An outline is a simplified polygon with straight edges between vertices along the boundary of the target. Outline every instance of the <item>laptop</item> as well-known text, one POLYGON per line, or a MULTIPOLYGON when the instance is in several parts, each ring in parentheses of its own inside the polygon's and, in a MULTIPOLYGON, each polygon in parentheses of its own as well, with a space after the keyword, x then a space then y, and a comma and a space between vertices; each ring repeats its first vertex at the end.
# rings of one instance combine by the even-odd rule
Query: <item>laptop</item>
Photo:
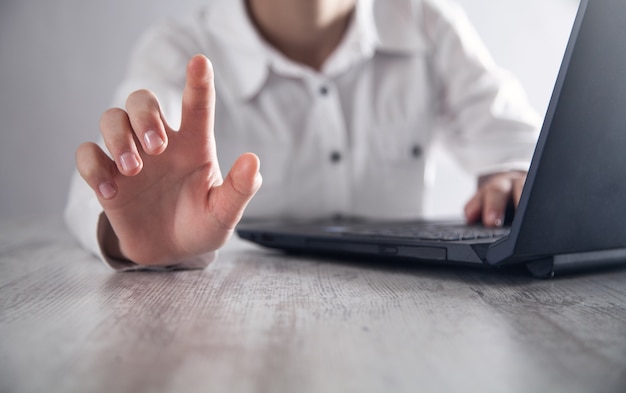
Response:
POLYGON ((509 226, 495 230, 446 222, 376 222, 353 220, 334 222, 259 222, 241 223, 236 230, 240 237, 267 247, 290 251, 379 258, 384 261, 395 259, 409 261, 493 267, 524 266, 536 277, 548 277, 577 270, 626 263, 626 2, 613 0, 581 0, 573 27, 528 173, 517 211, 509 226))

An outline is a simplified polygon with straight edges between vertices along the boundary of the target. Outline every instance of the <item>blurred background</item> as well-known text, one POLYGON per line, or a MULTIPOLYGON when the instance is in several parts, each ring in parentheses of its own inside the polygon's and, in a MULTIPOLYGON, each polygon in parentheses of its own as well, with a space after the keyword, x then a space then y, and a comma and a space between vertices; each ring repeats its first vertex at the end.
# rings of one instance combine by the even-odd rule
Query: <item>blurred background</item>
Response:
MULTIPOLYGON (((114 90, 123 77, 131 48, 146 27, 157 22, 182 16, 208 0, 111 0, 96 2, 77 0, 0 0, 0 186, 0 221, 16 217, 62 215, 70 179, 74 166, 74 151, 81 142, 99 138, 98 123, 101 112, 109 107, 114 90)), ((463 6, 499 64, 515 72, 525 87, 533 105, 543 116, 547 106, 578 4, 578 0, 456 0, 463 6)), ((427 196, 427 214, 434 216, 459 214, 466 198, 470 196, 475 182, 462 172, 449 157, 440 152, 436 156, 438 168, 435 186, 427 196)))

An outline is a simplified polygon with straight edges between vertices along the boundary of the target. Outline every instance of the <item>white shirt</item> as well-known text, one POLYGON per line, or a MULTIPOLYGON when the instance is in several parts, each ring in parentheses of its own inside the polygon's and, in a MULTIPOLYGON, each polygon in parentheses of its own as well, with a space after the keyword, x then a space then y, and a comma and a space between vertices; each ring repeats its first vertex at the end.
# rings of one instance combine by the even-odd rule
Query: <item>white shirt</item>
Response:
MULTIPOLYGON (((460 8, 446 0, 359 0, 353 20, 343 40, 319 72, 289 60, 264 42, 248 19, 243 0, 214 0, 187 21, 156 26, 145 34, 135 50, 126 79, 119 89, 115 103, 122 106, 129 93, 140 88, 148 88, 156 93, 170 124, 178 125, 187 62, 195 54, 204 53, 213 63, 217 96, 215 130, 220 166, 226 172, 241 153, 251 151, 260 156, 263 185, 246 210, 246 217, 324 217, 337 215, 394 218, 408 218, 421 216, 428 169, 428 159, 432 144, 438 138, 470 173, 478 175, 513 169, 527 170, 539 130, 539 119, 529 104, 519 83, 495 64, 460 8)), ((92 190, 75 175, 66 212, 67 223, 82 243, 95 253, 100 253, 96 229, 102 210, 92 190)), ((183 267, 202 267, 209 258, 181 262, 183 267)), ((132 264, 105 259, 115 269, 133 268, 132 264)))

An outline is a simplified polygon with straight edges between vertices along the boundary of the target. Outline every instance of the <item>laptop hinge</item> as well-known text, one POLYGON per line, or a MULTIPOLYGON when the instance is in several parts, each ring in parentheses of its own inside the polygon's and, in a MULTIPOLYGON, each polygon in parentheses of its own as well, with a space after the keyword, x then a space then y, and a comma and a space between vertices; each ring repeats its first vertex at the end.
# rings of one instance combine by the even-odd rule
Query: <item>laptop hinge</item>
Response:
POLYGON ((568 254, 554 255, 554 266, 553 270, 557 273, 579 270, 590 268, 616 266, 622 264, 626 266, 626 248, 622 249, 617 249, 568 254))
POLYGON ((615 249, 611 250, 596 251, 568 254, 562 254, 551 257, 540 258, 526 263, 527 270, 534 276, 541 278, 549 278, 559 274, 566 274, 584 270, 606 268, 621 265, 626 266, 626 249, 615 249))

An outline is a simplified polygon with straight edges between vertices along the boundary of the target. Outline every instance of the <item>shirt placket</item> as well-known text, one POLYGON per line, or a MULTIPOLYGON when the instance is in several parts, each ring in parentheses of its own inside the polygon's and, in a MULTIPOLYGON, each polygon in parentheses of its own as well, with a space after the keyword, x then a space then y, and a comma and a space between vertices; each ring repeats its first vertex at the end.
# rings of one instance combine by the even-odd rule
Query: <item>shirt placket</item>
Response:
POLYGON ((320 141, 321 167, 323 178, 323 190, 319 193, 324 199, 324 204, 327 211, 338 217, 350 214, 351 187, 349 138, 345 120, 337 90, 332 81, 325 79, 317 79, 310 85, 315 98, 316 108, 315 125, 321 137, 320 141))

